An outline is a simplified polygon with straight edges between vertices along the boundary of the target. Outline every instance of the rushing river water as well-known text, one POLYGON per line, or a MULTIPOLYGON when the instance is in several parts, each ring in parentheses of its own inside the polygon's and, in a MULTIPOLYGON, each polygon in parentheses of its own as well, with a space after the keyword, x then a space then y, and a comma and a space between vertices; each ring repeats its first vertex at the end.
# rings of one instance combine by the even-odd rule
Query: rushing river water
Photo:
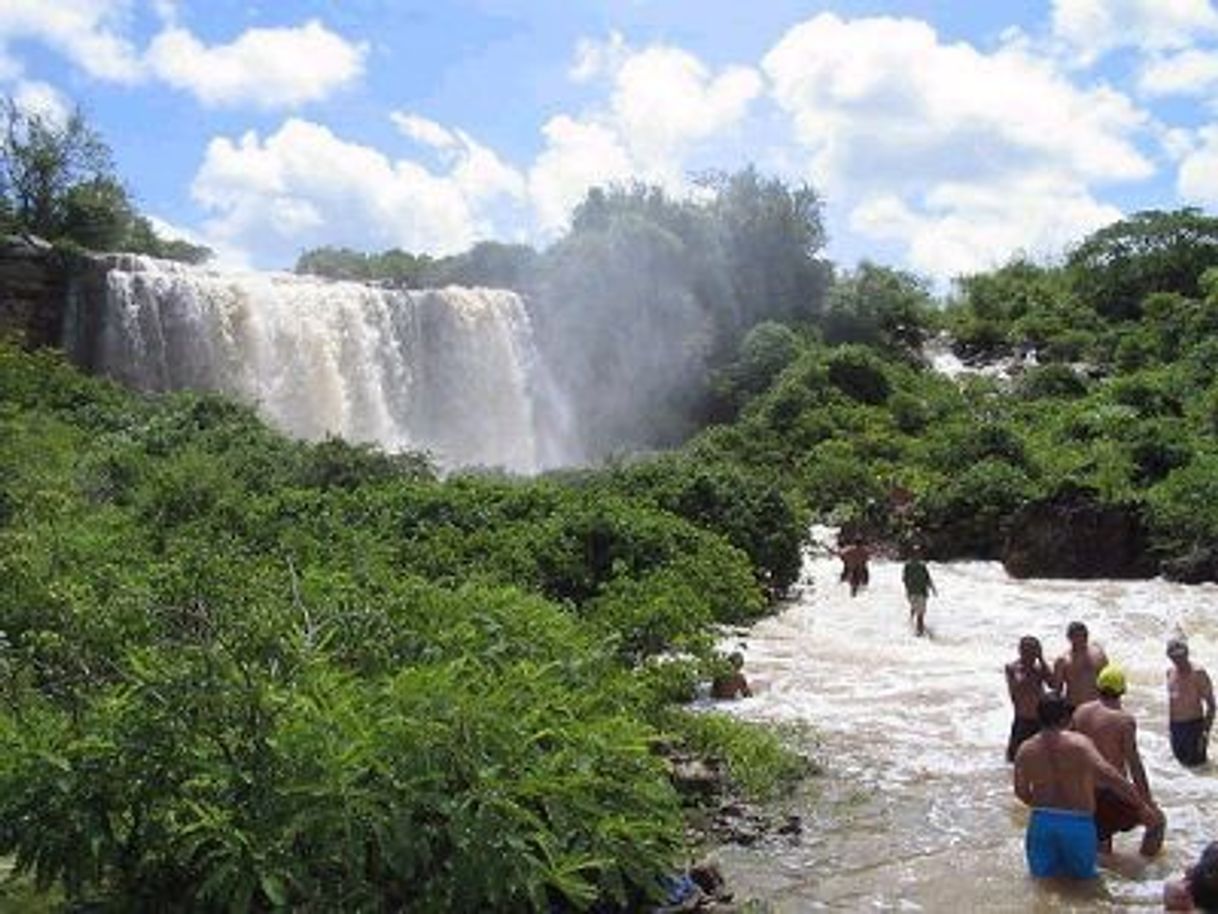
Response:
POLYGON ((825 774, 815 780, 813 797, 801 802, 804 831, 798 843, 726 848, 719 859, 737 895, 767 900, 776 912, 894 910, 939 912, 1116 911, 1161 909, 1162 880, 1176 876, 1218 832, 1218 771, 1187 771, 1171 757, 1166 723, 1165 640, 1179 629, 1189 636, 1194 661, 1218 674, 1218 588, 1151 581, 1015 581, 995 562, 930 564, 939 593, 928 609, 929 638, 913 638, 897 562, 872 562, 870 587, 853 600, 836 576, 841 563, 822 555, 806 562, 807 591, 798 602, 754 627, 741 641, 754 697, 723 706, 750 720, 809 723, 816 730, 825 774), (1117 858, 1095 885, 1038 884, 1026 875, 1022 838, 1028 812, 1014 796, 1004 752, 1011 716, 1003 672, 1024 633, 1040 637, 1049 663, 1066 649, 1065 627, 1073 618, 1087 622, 1093 640, 1126 669, 1129 685, 1124 704, 1139 720, 1139 743, 1154 797, 1169 818, 1166 846, 1159 858, 1145 863, 1136 854, 1139 832, 1116 836, 1117 858))

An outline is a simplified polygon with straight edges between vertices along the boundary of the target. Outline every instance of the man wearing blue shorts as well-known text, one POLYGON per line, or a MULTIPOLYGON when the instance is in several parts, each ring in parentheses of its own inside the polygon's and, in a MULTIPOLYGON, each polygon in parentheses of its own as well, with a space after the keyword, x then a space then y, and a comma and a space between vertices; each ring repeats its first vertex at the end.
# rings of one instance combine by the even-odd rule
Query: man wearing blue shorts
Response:
POLYGON ((1135 809, 1145 825, 1157 826, 1162 814, 1145 802, 1134 787, 1102 756, 1088 737, 1067 730, 1073 709, 1062 696, 1050 692, 1039 700, 1037 712, 1042 731, 1021 744, 1014 759, 1014 791, 1019 799, 1033 808, 1024 842, 1030 872, 1037 878, 1060 877, 1087 879, 1096 877, 1097 837, 1094 819, 1096 786, 1106 787, 1135 809))

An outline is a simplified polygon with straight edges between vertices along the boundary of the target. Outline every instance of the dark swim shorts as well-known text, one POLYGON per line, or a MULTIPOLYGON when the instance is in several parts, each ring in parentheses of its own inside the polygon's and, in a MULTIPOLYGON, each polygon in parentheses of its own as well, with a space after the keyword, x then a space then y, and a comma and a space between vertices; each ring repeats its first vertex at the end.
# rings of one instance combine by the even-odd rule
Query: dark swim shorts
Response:
POLYGON ((1117 833, 1131 830, 1142 824, 1138 809, 1131 805, 1117 794, 1106 788, 1097 788, 1095 798, 1095 823, 1098 841, 1104 842, 1117 833))
POLYGON ((1039 721, 1035 718, 1028 718, 1016 716, 1013 720, 1011 727, 1006 756, 1008 762, 1013 762, 1015 754, 1022 742, 1035 735, 1040 731, 1039 721))
POLYGON ((1207 760, 1207 737, 1203 718, 1189 721, 1171 721, 1170 726, 1170 737, 1173 754, 1185 766, 1197 766, 1205 764, 1207 760))

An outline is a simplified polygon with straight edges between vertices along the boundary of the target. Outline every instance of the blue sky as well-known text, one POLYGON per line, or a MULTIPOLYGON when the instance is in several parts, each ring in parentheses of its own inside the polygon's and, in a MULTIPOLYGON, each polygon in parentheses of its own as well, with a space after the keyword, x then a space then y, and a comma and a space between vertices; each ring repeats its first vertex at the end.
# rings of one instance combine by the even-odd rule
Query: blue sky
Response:
POLYGON ((78 102, 114 150, 117 165, 143 209, 171 231, 211 244, 226 262, 265 268, 289 267, 300 251, 323 243, 451 254, 484 237, 544 244, 562 231, 568 213, 590 185, 639 177, 676 194, 692 193, 697 172, 756 164, 762 171, 815 186, 825 200, 831 255, 847 267, 863 256, 911 269, 940 281, 1002 262, 1017 252, 1052 258, 1083 235, 1138 208, 1218 207, 1218 10, 1210 0, 1052 0, 1048 2, 829 2, 710 0, 304 0, 297 2, 210 0, 0 0, 0 91, 52 116, 78 102))

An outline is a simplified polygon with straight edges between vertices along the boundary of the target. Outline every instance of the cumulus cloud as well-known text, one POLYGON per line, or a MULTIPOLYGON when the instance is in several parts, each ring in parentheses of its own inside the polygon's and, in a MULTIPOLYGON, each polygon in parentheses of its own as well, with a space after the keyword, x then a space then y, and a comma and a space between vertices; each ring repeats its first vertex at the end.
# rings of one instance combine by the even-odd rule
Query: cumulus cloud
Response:
POLYGON ((763 87, 759 74, 749 67, 728 67, 716 74, 690 52, 669 46, 655 46, 636 51, 626 46, 620 35, 614 34, 605 43, 580 42, 572 78, 606 80, 610 88, 608 104, 576 116, 568 114, 555 116, 542 127, 547 144, 529 171, 529 188, 540 228, 547 233, 563 227, 571 209, 592 186, 635 178, 662 186, 678 194, 687 191, 685 170, 689 155, 702 144, 722 136, 738 124, 763 87))
MULTIPOLYGON (((141 65, 138 52, 122 34, 131 0, 5 0, 0 5, 0 57, 8 57, 12 52, 4 50, 19 40, 34 40, 46 44, 65 56, 90 76, 115 82, 134 83, 141 77, 141 65)), ((14 67, 10 59, 8 70, 14 67)))
POLYGON ((413 114, 402 112, 393 112, 390 116, 391 120, 404 135, 426 146, 438 149, 450 149, 458 145, 458 139, 455 134, 435 121, 413 114))
POLYGON ((1052 27, 1054 35, 1066 43, 1082 64, 1089 64, 1107 52, 1120 47, 1135 47, 1145 50, 1161 51, 1185 48, 1201 36, 1218 34, 1218 12, 1209 0, 1053 0, 1052 27))
POLYGON ((47 83, 34 80, 18 80, 10 94, 13 101, 20 110, 42 117, 46 122, 61 125, 66 124, 72 112, 72 104, 59 90, 47 83))
POLYGON ((630 51, 622 34, 613 30, 605 41, 583 38, 577 44, 574 61, 567 74, 576 82, 585 82, 602 75, 616 72, 630 55, 630 51))
POLYGON ((927 23, 909 19, 877 18, 846 21, 824 13, 791 29, 762 60, 774 100, 790 117, 797 140, 807 152, 806 176, 851 213, 850 224, 865 236, 905 242, 912 265, 940 276, 986 266, 982 259, 1075 238, 1110 219, 1114 211, 1093 199, 1089 190, 1094 184, 1142 179, 1154 173, 1152 164, 1139 150, 1134 139, 1151 125, 1148 116, 1126 97, 1108 88, 1080 88, 1018 41, 986 54, 965 43, 943 43, 927 23))
POLYGON ((292 107, 324 98, 337 89, 354 82, 362 74, 366 47, 349 42, 313 19, 301 27, 248 29, 230 44, 207 47, 184 28, 168 27, 153 40, 145 56, 150 72, 170 85, 188 91, 205 104, 217 106, 245 104, 265 108, 292 107))
POLYGON ((1204 97, 1211 95, 1218 86, 1218 52, 1201 50, 1194 48, 1174 54, 1153 58, 1144 65, 1138 77, 1138 87, 1141 92, 1152 97, 1175 95, 1204 97))
POLYGON ((1118 208, 1097 201, 1080 185, 1030 177, 1007 185, 960 184, 946 183, 936 186, 915 209, 895 195, 870 198, 855 208, 849 217, 852 229, 877 240, 894 240, 905 244, 909 266, 940 281, 998 266, 1015 254, 1054 255, 1083 236, 1122 217, 1118 208))
POLYGON ((127 36, 136 13, 134 0, 3 0, 0 4, 0 78, 14 80, 23 70, 14 49, 22 41, 40 42, 61 54, 87 75, 103 81, 134 84, 156 79, 192 94, 206 105, 249 105, 263 108, 292 107, 319 100, 360 78, 367 48, 341 37, 314 19, 298 27, 250 28, 228 44, 208 46, 177 23, 177 4, 171 0, 153 0, 151 8, 163 27, 142 54, 127 36))
POLYGON ((1211 125, 1196 131, 1187 148, 1181 148, 1176 184, 1179 195, 1188 203, 1201 205, 1218 206, 1218 125, 1211 125))
POLYGON ((221 137, 212 140, 191 188, 194 198, 213 215, 205 230, 209 243, 251 251, 257 260, 290 260, 303 248, 323 244, 343 244, 372 251, 396 246, 413 251, 452 253, 469 247, 484 230, 484 210, 503 197, 523 194, 523 180, 492 153, 463 134, 454 133, 466 147, 447 173, 434 173, 411 159, 392 160, 378 150, 342 139, 324 126, 293 117, 265 139, 250 131, 237 140, 221 137))

